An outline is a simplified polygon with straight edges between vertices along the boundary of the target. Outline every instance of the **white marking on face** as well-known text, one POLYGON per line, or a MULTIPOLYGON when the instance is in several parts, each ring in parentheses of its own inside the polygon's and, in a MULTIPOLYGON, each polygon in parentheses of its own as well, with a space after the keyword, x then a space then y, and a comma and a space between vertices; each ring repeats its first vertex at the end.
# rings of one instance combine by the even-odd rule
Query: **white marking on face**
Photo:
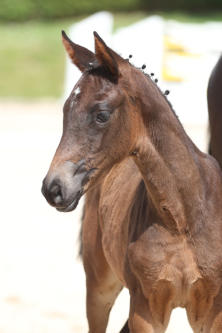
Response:
POLYGON ((74 91, 74 92, 77 97, 78 93, 79 95, 81 91, 80 90, 79 85, 74 91))
POLYGON ((71 101, 70 106, 70 108, 73 108, 75 101, 71 101))
POLYGON ((74 108, 73 107, 76 102, 76 98, 80 93, 81 92, 79 86, 73 91, 73 99, 70 104, 70 108, 74 108))

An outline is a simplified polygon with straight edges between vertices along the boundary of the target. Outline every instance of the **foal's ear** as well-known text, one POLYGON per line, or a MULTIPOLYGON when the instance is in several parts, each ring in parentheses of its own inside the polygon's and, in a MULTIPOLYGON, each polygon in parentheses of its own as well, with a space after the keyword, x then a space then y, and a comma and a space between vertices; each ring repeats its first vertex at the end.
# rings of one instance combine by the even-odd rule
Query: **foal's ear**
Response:
POLYGON ((118 57, 122 58, 114 52, 114 51, 109 48, 98 34, 98 33, 94 31, 95 47, 95 52, 96 58, 100 65, 101 65, 107 69, 113 77, 114 79, 118 79, 119 74, 118 65, 117 60, 118 62, 118 57))
POLYGON ((67 52, 72 61, 79 69, 82 72, 91 66, 91 65, 96 59, 94 53, 93 53, 87 49, 79 45, 72 42, 68 37, 64 31, 62 31, 62 41, 67 52))

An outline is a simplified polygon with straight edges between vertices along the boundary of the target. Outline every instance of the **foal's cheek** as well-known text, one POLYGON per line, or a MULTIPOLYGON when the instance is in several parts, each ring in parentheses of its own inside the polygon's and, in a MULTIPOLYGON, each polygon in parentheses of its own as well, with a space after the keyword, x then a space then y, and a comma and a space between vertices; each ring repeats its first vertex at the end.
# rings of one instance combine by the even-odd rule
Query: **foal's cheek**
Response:
POLYGON ((96 133, 96 131, 90 131, 89 136, 88 134, 87 147, 85 151, 86 154, 87 152, 91 155, 95 154, 102 150, 103 137, 102 133, 96 133))

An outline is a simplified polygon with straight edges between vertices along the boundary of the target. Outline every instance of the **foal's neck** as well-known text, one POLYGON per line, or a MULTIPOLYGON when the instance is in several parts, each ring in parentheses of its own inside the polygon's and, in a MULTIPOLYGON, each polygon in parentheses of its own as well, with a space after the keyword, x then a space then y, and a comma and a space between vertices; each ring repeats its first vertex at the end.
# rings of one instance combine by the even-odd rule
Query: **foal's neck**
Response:
POLYGON ((154 84, 150 83, 152 92, 148 91, 142 94, 141 113, 143 120, 143 132, 137 141, 135 161, 143 177, 147 190, 152 201, 163 221, 170 230, 181 233, 186 232, 189 210, 189 203, 201 196, 201 188, 202 184, 199 167, 199 156, 203 154, 196 148, 185 132, 183 128, 166 99, 154 84))

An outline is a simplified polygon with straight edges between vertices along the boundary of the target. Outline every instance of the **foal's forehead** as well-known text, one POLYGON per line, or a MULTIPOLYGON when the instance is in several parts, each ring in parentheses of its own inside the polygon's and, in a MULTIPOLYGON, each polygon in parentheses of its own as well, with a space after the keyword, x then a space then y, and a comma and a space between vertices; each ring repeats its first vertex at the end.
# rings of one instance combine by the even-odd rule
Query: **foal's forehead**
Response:
POLYGON ((101 75, 96 75, 89 72, 84 72, 79 80, 74 87, 69 97, 64 106, 64 112, 73 111, 80 114, 87 112, 91 110, 97 106, 108 105, 106 106, 112 108, 120 104, 121 97, 122 95, 118 86, 118 85, 112 82, 105 77, 101 75))
POLYGON ((90 101, 96 100, 100 100, 104 98, 112 98, 113 94, 113 91, 117 90, 116 89, 116 85, 110 81, 105 78, 101 76, 88 73, 84 73, 80 79, 77 83, 72 92, 73 97, 78 101, 82 103, 87 103, 90 101))
POLYGON ((111 81, 104 77, 103 76, 94 74, 89 72, 85 72, 80 79, 77 85, 78 86, 84 90, 86 89, 89 90, 97 91, 105 89, 111 89, 114 85, 111 81))

